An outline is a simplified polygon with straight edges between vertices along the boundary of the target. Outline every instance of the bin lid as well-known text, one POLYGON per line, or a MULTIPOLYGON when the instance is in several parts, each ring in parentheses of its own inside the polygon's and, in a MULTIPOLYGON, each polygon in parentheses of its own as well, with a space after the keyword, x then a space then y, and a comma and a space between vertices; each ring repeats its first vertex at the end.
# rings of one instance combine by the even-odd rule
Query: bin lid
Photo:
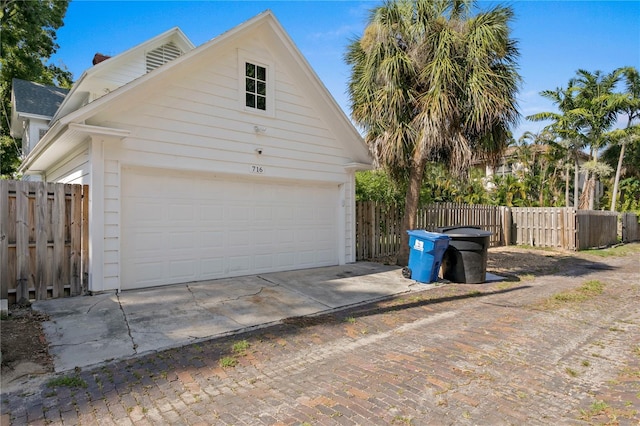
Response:
POLYGON ((441 233, 437 233, 431 232, 424 230, 408 230, 407 233, 411 236, 425 240, 438 240, 445 239, 449 240, 450 237, 441 233))
POLYGON ((482 230, 481 228, 473 226, 453 226, 451 227, 447 227, 437 228, 438 232, 445 234, 451 237, 484 237, 491 236, 493 233, 490 231, 482 230))

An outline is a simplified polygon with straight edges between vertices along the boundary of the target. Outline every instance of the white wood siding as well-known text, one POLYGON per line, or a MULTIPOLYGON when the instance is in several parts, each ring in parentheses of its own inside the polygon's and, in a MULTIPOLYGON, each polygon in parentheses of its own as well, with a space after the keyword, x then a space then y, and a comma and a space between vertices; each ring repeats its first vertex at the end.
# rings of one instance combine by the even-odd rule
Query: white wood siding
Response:
POLYGON ((118 289, 120 286, 120 222, 121 200, 120 170, 118 161, 112 160, 105 160, 104 165, 104 257, 104 287, 110 289, 118 289))
POLYGON ((344 187, 344 203, 345 225, 345 231, 344 235, 345 243, 345 263, 352 263, 356 261, 355 250, 356 250, 355 243, 355 172, 351 171, 349 174, 349 178, 344 187))
POLYGON ((120 159, 126 164, 196 170, 249 175, 251 165, 264 166, 264 175, 270 177, 343 183, 348 178, 343 166, 350 160, 330 130, 330 126, 317 114, 303 87, 296 85, 285 71, 285 65, 274 59, 276 73, 275 104, 275 117, 246 112, 238 107, 239 89, 237 63, 236 49, 228 51, 206 67, 191 70, 184 78, 164 86, 161 91, 140 97, 135 109, 105 114, 89 123, 132 130, 132 135, 124 140, 120 159), (254 130, 254 126, 264 127, 267 131, 257 134, 254 130), (255 148, 262 148, 264 154, 256 155, 255 148))
POLYGON ((84 145, 79 148, 66 155, 61 161, 46 171, 46 180, 50 182, 58 182, 72 184, 88 184, 90 180, 89 152, 87 146, 84 145))

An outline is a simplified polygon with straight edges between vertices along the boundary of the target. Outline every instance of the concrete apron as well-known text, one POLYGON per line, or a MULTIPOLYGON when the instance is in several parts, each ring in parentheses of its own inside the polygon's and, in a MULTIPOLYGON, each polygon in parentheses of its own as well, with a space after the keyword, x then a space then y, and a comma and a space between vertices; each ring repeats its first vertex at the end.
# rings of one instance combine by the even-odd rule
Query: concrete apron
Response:
POLYGON ((427 289, 431 286, 403 278, 400 268, 367 262, 359 262, 354 264, 190 283, 123 292, 40 301, 34 303, 33 308, 51 317, 43 325, 56 372, 97 365, 112 361, 219 337, 273 324, 290 317, 314 315, 387 298, 394 295, 427 289))

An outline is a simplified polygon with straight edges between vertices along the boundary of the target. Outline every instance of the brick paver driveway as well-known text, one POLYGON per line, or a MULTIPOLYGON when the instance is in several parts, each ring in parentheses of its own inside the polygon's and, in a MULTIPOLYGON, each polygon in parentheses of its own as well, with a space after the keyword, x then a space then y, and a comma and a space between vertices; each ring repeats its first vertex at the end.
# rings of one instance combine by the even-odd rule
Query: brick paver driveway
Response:
POLYGON ((3 424, 202 424, 271 425, 390 424, 407 425, 446 424, 515 425, 558 424, 640 424, 640 286, 638 252, 624 257, 602 259, 583 255, 537 252, 545 268, 519 268, 510 281, 486 285, 447 284, 430 290, 317 318, 292 319, 282 325, 108 365, 97 369, 72 373, 84 381, 87 387, 40 387, 2 397, 3 424), (223 368, 221 362, 233 365, 234 359, 239 364, 223 368))

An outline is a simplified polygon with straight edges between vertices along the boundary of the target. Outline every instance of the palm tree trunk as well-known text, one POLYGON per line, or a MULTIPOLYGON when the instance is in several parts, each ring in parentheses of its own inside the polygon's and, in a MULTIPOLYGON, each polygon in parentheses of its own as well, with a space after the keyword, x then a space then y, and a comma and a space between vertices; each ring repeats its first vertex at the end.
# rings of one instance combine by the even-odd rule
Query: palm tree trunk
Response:
POLYGON ((579 198, 579 161, 577 152, 574 152, 574 188, 573 207, 577 209, 579 198))
POLYGON ((569 179, 570 169, 568 165, 565 168, 565 207, 569 207, 570 202, 569 193, 569 179))
POLYGON ((599 181, 596 179, 596 175, 597 174, 593 173, 590 179, 591 179, 591 183, 589 197, 589 210, 593 210, 595 209, 596 187, 599 181))
POLYGON ((426 160, 421 159, 416 167, 411 167, 408 183, 408 187, 406 195, 402 230, 401 231, 401 243, 399 252, 397 256, 396 262, 398 266, 407 266, 409 258, 409 247, 408 243, 409 239, 406 231, 411 230, 416 228, 416 220, 420 197, 420 189, 422 185, 426 163, 426 160))
POLYGON ((618 161, 616 173, 614 181, 614 185, 610 210, 615 212, 617 197, 622 164, 624 156, 625 149, 626 143, 621 143, 621 149, 618 161))

